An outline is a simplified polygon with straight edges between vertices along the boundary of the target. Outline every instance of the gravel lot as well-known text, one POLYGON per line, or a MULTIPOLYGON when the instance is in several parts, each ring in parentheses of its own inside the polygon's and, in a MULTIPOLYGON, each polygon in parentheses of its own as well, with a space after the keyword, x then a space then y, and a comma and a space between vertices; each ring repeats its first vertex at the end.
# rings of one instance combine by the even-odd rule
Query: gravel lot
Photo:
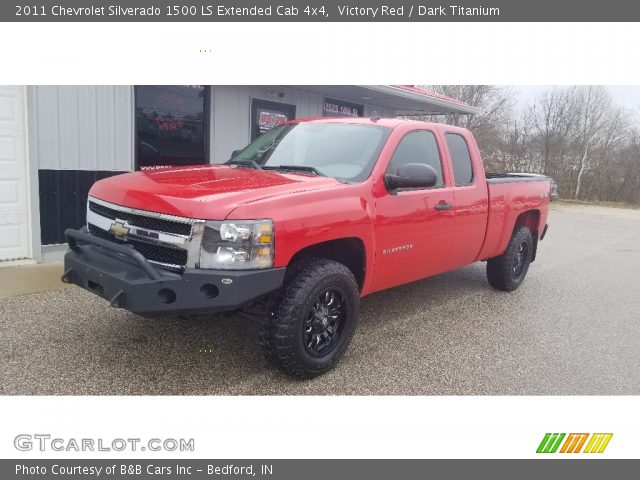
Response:
POLYGON ((368 297, 362 301, 361 325, 346 356, 336 369, 316 379, 302 382, 284 377, 267 364, 256 345, 256 324, 241 317, 144 319, 121 310, 111 309, 104 301, 76 288, 0 299, 0 394, 122 394, 198 395, 203 394, 492 394, 497 395, 640 394, 640 210, 559 204, 552 209, 549 234, 539 249, 539 255, 520 290, 510 294, 494 291, 487 284, 482 263, 368 297))

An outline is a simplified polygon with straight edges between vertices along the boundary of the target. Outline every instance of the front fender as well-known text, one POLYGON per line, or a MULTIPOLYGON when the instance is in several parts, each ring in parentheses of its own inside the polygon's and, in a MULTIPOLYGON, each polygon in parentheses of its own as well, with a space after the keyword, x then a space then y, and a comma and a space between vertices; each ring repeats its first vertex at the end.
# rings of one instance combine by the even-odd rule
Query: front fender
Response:
MULTIPOLYGON (((305 192, 300 194, 274 198, 239 206, 227 218, 232 219, 271 218, 274 223, 275 253, 274 267, 287 267, 295 254, 308 247, 324 242, 346 238, 357 238, 363 242, 367 267, 373 265, 373 256, 375 251, 373 221, 373 207, 368 195, 361 194, 367 189, 351 185, 323 191, 305 192)), ((362 287, 364 292, 368 284, 368 274, 362 287)), ((366 268, 367 272, 371 272, 372 268, 366 268)))

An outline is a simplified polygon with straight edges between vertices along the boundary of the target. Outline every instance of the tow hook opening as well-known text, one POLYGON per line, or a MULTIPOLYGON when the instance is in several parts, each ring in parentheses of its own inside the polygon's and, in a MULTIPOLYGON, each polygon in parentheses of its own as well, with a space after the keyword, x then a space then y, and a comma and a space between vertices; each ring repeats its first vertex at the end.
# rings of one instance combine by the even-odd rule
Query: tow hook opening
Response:
POLYGON ((200 291, 204 296, 210 299, 216 298, 219 294, 219 288, 212 284, 205 284, 201 286, 200 291))
POLYGON ((176 294, 173 290, 164 288, 158 291, 158 299, 159 299, 161 303, 168 304, 174 303, 176 299, 176 294))

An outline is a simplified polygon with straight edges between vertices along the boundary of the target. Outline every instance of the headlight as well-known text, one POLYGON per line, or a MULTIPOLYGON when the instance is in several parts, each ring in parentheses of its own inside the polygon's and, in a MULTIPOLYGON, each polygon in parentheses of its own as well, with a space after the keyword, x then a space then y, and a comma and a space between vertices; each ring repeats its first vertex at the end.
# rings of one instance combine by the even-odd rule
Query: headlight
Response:
POLYGON ((273 244, 273 222, 269 220, 242 220, 238 221, 206 221, 205 230, 200 253, 200 268, 211 269, 258 269, 269 268, 273 266, 274 251, 273 244))

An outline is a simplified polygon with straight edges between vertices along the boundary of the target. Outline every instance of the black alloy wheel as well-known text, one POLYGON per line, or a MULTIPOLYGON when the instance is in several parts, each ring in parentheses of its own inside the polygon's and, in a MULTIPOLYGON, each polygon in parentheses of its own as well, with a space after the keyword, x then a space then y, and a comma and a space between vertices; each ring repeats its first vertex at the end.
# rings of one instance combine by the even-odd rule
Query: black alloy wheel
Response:
POLYGON ((523 281, 527 274, 531 261, 533 249, 533 236, 531 231, 526 226, 516 227, 516 228, 505 251, 502 255, 488 259, 486 270, 488 280, 491 286, 499 290, 506 291, 513 291, 517 289, 523 281))
POLYGON ((518 278, 522 273, 527 262, 529 258, 529 250, 527 242, 523 241, 520 245, 517 252, 514 256, 513 263, 513 277, 518 278))
POLYGON ((315 357, 321 357, 327 354, 337 345, 337 341, 343 329, 345 316, 346 313, 344 296, 337 289, 331 289, 320 294, 316 299, 307 313, 303 328, 303 341, 306 349, 309 354, 315 357))
POLYGON ((344 265, 336 261, 319 258, 310 258, 293 265, 283 287, 272 295, 268 301, 262 323, 259 342, 267 359, 284 372, 297 378, 308 379, 326 372, 335 366, 343 356, 351 341, 359 319, 359 288, 353 273, 344 265))

